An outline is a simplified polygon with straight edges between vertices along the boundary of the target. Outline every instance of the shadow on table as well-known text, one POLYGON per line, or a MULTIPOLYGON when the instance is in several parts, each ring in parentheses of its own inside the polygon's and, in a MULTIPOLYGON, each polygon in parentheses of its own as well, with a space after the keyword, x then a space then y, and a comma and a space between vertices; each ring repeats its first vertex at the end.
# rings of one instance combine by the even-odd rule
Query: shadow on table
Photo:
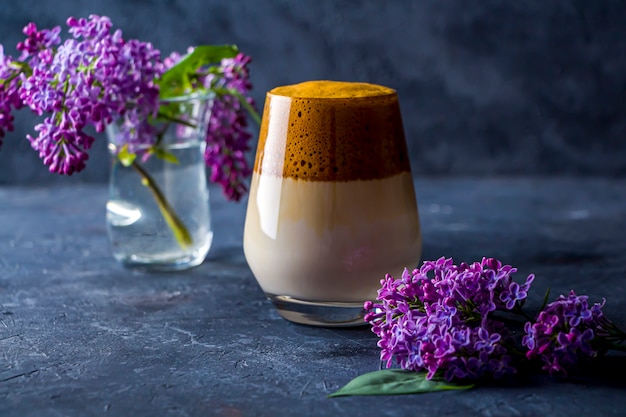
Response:
POLYGON ((623 375, 626 375, 626 355, 615 355, 598 358, 591 362, 583 365, 576 374, 572 374, 566 381, 578 384, 604 386, 622 387, 626 388, 626 380, 623 375))
POLYGON ((244 254, 242 248, 238 246, 218 246, 210 250, 205 261, 206 263, 215 262, 227 263, 235 265, 246 265, 244 254))
POLYGON ((620 388, 626 388, 626 379, 622 376, 626 375, 626 355, 614 355, 595 359, 588 363, 578 365, 575 371, 570 371, 566 377, 549 377, 547 373, 539 368, 529 367, 526 371, 511 377, 500 380, 486 381, 481 382, 481 386, 486 387, 509 388, 531 387, 542 386, 548 383, 566 383, 578 385, 620 388))

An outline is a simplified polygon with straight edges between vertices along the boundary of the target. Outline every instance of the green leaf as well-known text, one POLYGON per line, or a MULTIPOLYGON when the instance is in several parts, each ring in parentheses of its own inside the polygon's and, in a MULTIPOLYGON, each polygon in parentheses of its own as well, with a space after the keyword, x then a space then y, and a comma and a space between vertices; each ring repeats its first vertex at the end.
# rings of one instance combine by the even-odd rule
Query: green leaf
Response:
POLYGON ((135 160, 136 156, 137 155, 129 151, 128 144, 124 144, 120 150, 117 155, 119 160, 122 164, 123 165, 127 167, 131 166, 135 160))
POLYGON ((175 164, 179 164, 179 162, 176 156, 172 153, 160 147, 153 147, 152 149, 152 153, 157 157, 167 162, 175 164))
POLYGON ((550 294, 550 287, 548 287, 544 296, 544 298, 540 310, 543 310, 546 306, 548 303, 549 296, 550 294))
POLYGON ((329 397, 365 395, 395 395, 425 393, 431 392, 451 390, 463 390, 472 388, 475 385, 458 385, 446 381, 442 378, 435 377, 430 380, 426 379, 426 373, 422 372, 415 372, 396 369, 385 369, 361 375, 355 378, 342 388, 335 392, 329 395, 329 397))
POLYGON ((160 95, 161 99, 179 96, 188 93, 192 88, 192 79, 200 68, 212 64, 219 63, 222 59, 235 57, 238 52, 238 48, 233 45, 224 45, 220 46, 212 45, 200 45, 188 54, 162 75, 161 79, 157 83, 160 88, 160 95))

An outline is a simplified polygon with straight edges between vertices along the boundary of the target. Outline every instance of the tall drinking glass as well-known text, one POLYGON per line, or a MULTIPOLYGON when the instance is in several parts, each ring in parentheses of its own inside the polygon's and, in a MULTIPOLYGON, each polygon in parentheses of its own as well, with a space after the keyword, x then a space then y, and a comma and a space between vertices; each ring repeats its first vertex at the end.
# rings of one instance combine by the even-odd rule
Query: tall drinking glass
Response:
POLYGON ((350 326, 363 324, 363 301, 374 299, 386 273, 399 275, 405 267, 411 269, 417 266, 421 252, 421 234, 413 182, 397 95, 393 89, 373 84, 326 81, 311 81, 295 85, 278 87, 267 93, 250 191, 244 231, 244 252, 249 265, 260 286, 284 318, 298 323, 323 326, 350 326))

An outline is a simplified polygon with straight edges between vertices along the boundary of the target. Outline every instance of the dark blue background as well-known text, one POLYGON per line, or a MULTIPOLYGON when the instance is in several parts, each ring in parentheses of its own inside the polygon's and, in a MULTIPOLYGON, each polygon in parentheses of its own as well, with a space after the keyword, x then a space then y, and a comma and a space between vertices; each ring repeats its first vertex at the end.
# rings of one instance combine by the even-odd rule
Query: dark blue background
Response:
MULTIPOLYGON (((329 79, 367 81, 391 86, 399 92, 414 172, 424 175, 626 175, 626 1, 467 1, 245 0, 213 1, 201 0, 13 1, 3 0, 0 10, 0 42, 16 57, 15 44, 22 38, 21 28, 32 19, 40 28, 62 25, 69 15, 108 14, 126 37, 152 41, 165 55, 174 50, 184 51, 189 45, 205 43, 235 43, 253 58, 252 73, 256 99, 262 107, 265 91, 275 86, 311 79, 329 79)), ((70 179, 49 175, 25 139, 34 122, 34 117, 24 111, 18 116, 16 131, 5 138, 0 157, 0 183, 38 184, 44 182, 105 181, 109 172, 105 141, 98 138, 85 171, 70 179)))

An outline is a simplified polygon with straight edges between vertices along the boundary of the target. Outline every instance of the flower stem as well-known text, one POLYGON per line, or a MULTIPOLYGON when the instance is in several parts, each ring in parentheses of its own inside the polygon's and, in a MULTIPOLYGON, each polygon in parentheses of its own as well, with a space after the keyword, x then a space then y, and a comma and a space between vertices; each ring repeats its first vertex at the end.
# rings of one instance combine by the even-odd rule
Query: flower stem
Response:
POLYGON ((254 108, 240 92, 233 88, 227 90, 229 94, 233 95, 233 96, 237 97, 240 102, 248 112, 256 124, 260 126, 261 122, 261 117, 254 108))
POLYGON ((150 190, 153 195, 161 213, 163 215, 164 219, 172 231, 177 241, 181 248, 185 249, 191 246, 193 242, 193 240, 188 230, 182 221, 177 215, 169 203, 156 182, 148 172, 135 161, 133 161, 131 165, 140 175, 142 178, 142 183, 150 190))
POLYGON ((516 304, 515 308, 512 311, 513 313, 521 316, 527 320, 529 321, 533 321, 536 319, 535 318, 527 314, 519 304, 516 304))

